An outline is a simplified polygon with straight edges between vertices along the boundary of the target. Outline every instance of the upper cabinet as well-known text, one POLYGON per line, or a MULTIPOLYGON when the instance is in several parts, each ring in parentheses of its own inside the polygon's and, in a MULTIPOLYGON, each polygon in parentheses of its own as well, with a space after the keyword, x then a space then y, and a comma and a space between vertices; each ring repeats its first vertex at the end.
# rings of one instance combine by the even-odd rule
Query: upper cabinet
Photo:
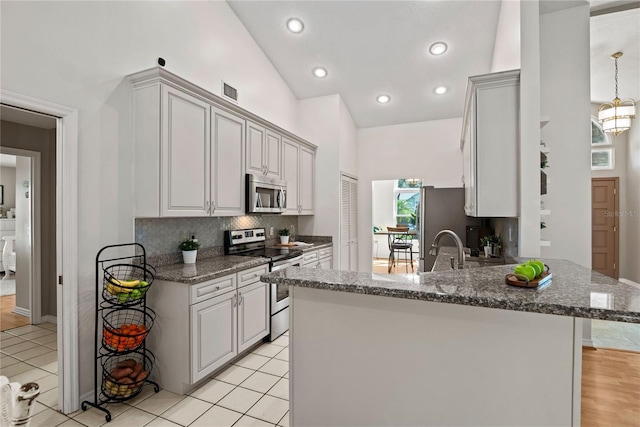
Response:
POLYGON ((245 174, 250 173, 282 179, 288 182, 288 214, 313 214, 315 159, 315 146, 243 109, 161 68, 155 68, 129 76, 134 86, 134 169, 135 213, 136 217, 240 216, 245 214, 245 174))
POLYGON ((461 142, 461 147, 463 158, 463 182, 465 189, 465 212, 467 216, 482 217, 518 217, 518 159, 520 104, 520 70, 515 70, 470 77, 468 82, 461 142))
POLYGON ((287 182, 287 208, 285 213, 289 214, 308 215, 314 215, 315 183, 315 150, 309 147, 293 141, 283 138, 282 143, 282 179, 287 182))
POLYGON ((247 122, 246 165, 246 172, 281 179, 281 160, 282 138, 280 135, 264 127, 251 122, 247 122))

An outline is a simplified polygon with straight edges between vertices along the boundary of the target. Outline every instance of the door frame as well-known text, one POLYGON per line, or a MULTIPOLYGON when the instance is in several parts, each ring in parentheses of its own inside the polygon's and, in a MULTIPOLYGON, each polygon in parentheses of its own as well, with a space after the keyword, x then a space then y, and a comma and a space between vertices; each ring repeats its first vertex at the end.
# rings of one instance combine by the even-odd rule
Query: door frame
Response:
POLYGON ((57 288, 58 383, 58 407, 63 413, 68 414, 79 409, 80 394, 79 385, 78 314, 78 276, 77 261, 78 225, 77 192, 78 170, 78 110, 44 100, 2 89, 0 93, 0 101, 9 105, 57 117, 56 132, 56 249, 56 270, 59 278, 57 288), (61 284, 64 277, 64 286, 61 284))
POLYGON ((30 297, 29 316, 32 323, 41 323, 41 267, 36 269, 36 266, 41 266, 41 223, 40 219, 41 207, 41 185, 34 186, 34 183, 40 183, 41 175, 41 153, 36 151, 20 149, 4 146, 0 148, 0 153, 23 157, 27 157, 31 159, 30 172, 30 198, 31 212, 29 220, 30 222, 31 236, 30 243, 31 249, 29 259, 29 283, 30 297))
MULTIPOLYGON (((591 180, 592 189, 594 181, 608 181, 612 180, 614 183, 614 225, 615 229, 614 234, 614 258, 616 277, 616 281, 620 276, 619 242, 620 230, 620 218, 618 214, 619 212, 619 177, 593 177, 591 180)), ((592 221, 591 231, 593 234, 593 219, 592 221)), ((593 200, 591 204, 591 209, 593 209, 593 200)), ((593 241, 592 243, 592 252, 593 250, 593 241)))

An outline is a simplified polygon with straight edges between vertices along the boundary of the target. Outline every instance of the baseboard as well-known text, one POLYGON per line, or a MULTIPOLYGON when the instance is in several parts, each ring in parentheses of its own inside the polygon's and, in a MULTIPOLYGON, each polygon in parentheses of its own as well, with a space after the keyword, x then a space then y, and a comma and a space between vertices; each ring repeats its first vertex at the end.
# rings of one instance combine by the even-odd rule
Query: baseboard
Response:
POLYGON ((42 323, 46 323, 47 322, 55 324, 57 324, 57 316, 49 315, 44 315, 42 316, 41 317, 42 323))
POLYGON ((592 339, 587 339, 583 338, 582 341, 582 346, 585 347, 595 347, 593 342, 592 339))
POLYGON ((86 401, 94 403, 94 390, 91 390, 85 393, 80 396, 80 401, 81 403, 85 401, 86 401))
POLYGON ((619 281, 629 285, 637 288, 640 289, 640 283, 635 282, 629 279, 623 278, 618 278, 619 281))
POLYGON ((31 310, 16 306, 15 306, 13 310, 13 313, 27 317, 31 317, 30 311, 31 310))

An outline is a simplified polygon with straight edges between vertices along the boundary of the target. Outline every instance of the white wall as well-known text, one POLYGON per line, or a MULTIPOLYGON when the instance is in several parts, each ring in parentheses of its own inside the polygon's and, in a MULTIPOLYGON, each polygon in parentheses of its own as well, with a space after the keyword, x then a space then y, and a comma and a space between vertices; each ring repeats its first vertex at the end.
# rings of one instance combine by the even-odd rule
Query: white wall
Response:
POLYGON ((635 282, 640 283, 640 247, 640 120, 637 115, 628 133, 627 177, 627 192, 626 205, 628 214, 627 217, 627 242, 625 252, 620 252, 620 258, 626 258, 625 277, 635 282))
POLYGON ((300 234, 312 235, 333 236, 333 250, 334 268, 337 268, 339 257, 339 243, 340 165, 339 124, 340 95, 330 95, 321 97, 307 99, 299 101, 299 135, 317 145, 316 162, 315 202, 315 215, 310 217, 299 216, 299 228, 300 234))
POLYGON ((497 72, 521 68, 520 67, 520 2, 511 0, 502 0, 498 24, 496 34, 491 70, 491 72, 497 72))
POLYGON ((541 109, 551 120, 542 130, 543 140, 552 148, 549 157, 547 206, 552 215, 544 218, 547 225, 545 232, 551 242, 551 246, 542 248, 541 255, 546 258, 566 259, 586 267, 591 268, 591 179, 590 152, 591 148, 590 105, 590 78, 589 5, 581 3, 574 7, 557 12, 540 15, 540 47, 541 109), (571 108, 564 102, 558 102, 559 99, 570 100, 571 108))
POLYGON ((353 175, 357 175, 357 128, 346 105, 340 95, 339 100, 339 104, 338 123, 339 127, 338 131, 340 171, 353 175))
POLYGON ((4 187, 4 203, 1 205, 5 212, 6 212, 11 208, 15 207, 16 197, 15 198, 16 192, 15 186, 16 180, 16 168, 14 167, 4 166, 0 168, 0 182, 4 187))
MULTIPOLYGON (((395 180, 374 180, 371 185, 371 201, 372 205, 371 214, 372 227, 375 226, 381 227, 384 232, 387 226, 395 226, 396 222, 394 214, 394 194, 395 180)), ((382 258, 388 258, 389 252, 388 240, 387 236, 373 236, 373 257, 382 258)), ((408 176, 402 178, 409 178, 408 176)))
POLYGON ((459 148, 462 118, 449 119, 363 129, 358 129, 358 172, 359 184, 358 217, 359 263, 360 271, 371 271, 372 265, 370 257, 373 249, 372 222, 372 181, 377 180, 389 180, 401 178, 421 178, 424 184, 439 187, 462 187, 462 156, 459 148))
POLYGON ((1 2, 1 88, 79 109, 78 196, 78 245, 80 377, 80 394, 88 393, 93 387, 93 330, 95 287, 95 255, 102 246, 133 241, 132 144, 132 89, 125 75, 155 66, 157 57, 167 60, 167 69, 216 94, 220 93, 222 77, 239 90, 241 106, 288 130, 297 131, 297 101, 267 58, 225 2, 123 2, 97 1, 91 2, 1 2))

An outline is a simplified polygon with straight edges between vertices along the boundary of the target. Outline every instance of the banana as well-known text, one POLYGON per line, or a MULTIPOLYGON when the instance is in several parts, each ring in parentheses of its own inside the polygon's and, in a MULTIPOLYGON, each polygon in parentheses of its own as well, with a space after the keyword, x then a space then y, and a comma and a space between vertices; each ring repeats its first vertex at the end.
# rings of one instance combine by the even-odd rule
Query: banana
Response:
POLYGON ((129 280, 129 281, 114 279, 116 278, 111 278, 107 283, 107 291, 112 294, 116 295, 120 293, 129 293, 133 291, 134 287, 140 283, 140 280, 129 280))

